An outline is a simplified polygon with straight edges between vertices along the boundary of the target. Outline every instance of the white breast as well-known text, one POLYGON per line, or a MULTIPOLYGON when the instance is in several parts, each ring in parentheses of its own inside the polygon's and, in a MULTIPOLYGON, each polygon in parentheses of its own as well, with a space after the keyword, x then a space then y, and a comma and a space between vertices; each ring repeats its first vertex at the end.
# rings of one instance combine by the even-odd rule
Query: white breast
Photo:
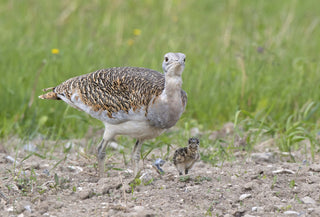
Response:
POLYGON ((105 134, 109 134, 104 136, 108 137, 112 138, 117 135, 125 135, 129 136, 133 138, 141 139, 142 140, 154 138, 158 136, 166 130, 162 129, 150 126, 150 125, 148 121, 142 121, 130 120, 132 121, 127 121, 117 124, 111 124, 107 122, 104 122, 105 126, 107 130, 106 130, 105 134))

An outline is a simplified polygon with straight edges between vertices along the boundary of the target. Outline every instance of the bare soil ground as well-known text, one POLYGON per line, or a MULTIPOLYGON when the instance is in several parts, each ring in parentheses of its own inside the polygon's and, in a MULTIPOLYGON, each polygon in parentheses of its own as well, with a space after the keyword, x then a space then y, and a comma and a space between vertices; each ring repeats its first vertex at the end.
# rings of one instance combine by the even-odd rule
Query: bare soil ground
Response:
MULTIPOLYGON (((142 172, 142 178, 134 180, 131 170, 131 164, 125 165, 123 159, 123 155, 114 149, 105 162, 109 166, 105 178, 99 179, 94 165, 96 161, 94 156, 84 154, 81 149, 81 145, 84 141, 75 141, 68 154, 64 154, 62 148, 57 148, 44 159, 25 150, 11 151, 9 146, 14 146, 15 141, 0 145, 0 216, 148 216, 291 216, 320 216, 320 170, 319 157, 314 163, 295 152, 297 163, 290 163, 277 152, 276 148, 269 148, 267 153, 263 147, 251 154, 240 152, 235 154, 235 161, 221 163, 217 166, 198 161, 188 176, 179 177, 170 159, 163 165, 164 175, 158 174, 152 166, 153 161, 152 157, 160 156, 161 150, 154 150, 141 164, 142 172)), ((40 143, 50 146, 50 141, 40 143)), ((200 150, 204 153, 209 150, 200 150)))

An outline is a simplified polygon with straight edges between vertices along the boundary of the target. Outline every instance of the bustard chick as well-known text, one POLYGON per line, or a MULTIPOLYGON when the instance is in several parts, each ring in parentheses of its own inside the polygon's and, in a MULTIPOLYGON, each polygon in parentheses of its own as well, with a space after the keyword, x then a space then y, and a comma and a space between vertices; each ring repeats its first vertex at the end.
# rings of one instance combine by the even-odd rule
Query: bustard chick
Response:
POLYGON ((199 146, 200 142, 198 138, 190 138, 188 141, 188 147, 185 147, 177 149, 174 154, 173 161, 173 162, 177 169, 179 173, 179 175, 182 175, 184 170, 185 174, 188 174, 188 171, 193 167, 194 163, 200 159, 199 148, 199 146))
POLYGON ((97 155, 99 172, 99 176, 102 177, 104 173, 104 164, 106 153, 106 147, 111 140, 117 135, 127 135, 136 139, 131 158, 133 162, 134 175, 138 174, 141 147, 144 140, 157 137, 167 129, 175 125, 184 111, 187 103, 187 95, 182 89, 182 75, 185 65, 185 55, 182 53, 166 53, 162 65, 164 74, 147 68, 131 67, 117 67, 99 70, 88 74, 72 78, 55 87, 45 89, 44 91, 52 90, 38 98, 45 99, 62 100, 77 109, 83 111, 100 120, 104 123, 105 129, 102 140, 97 148, 97 155))

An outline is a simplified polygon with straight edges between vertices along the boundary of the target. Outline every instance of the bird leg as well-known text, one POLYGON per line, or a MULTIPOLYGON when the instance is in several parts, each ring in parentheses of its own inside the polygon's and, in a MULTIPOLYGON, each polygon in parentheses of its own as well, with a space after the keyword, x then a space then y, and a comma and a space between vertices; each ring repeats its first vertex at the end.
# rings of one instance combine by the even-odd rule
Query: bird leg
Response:
POLYGON ((179 176, 183 175, 184 165, 182 164, 177 164, 176 167, 179 173, 179 176))
POLYGON ((106 147, 106 146, 108 142, 108 141, 104 139, 103 138, 97 148, 97 157, 98 161, 99 177, 102 178, 104 176, 105 166, 106 147))
POLYGON ((131 160, 133 164, 134 174, 135 177, 137 175, 139 170, 139 165, 140 155, 142 144, 142 140, 141 142, 138 138, 137 141, 133 149, 132 155, 131 156, 131 160))

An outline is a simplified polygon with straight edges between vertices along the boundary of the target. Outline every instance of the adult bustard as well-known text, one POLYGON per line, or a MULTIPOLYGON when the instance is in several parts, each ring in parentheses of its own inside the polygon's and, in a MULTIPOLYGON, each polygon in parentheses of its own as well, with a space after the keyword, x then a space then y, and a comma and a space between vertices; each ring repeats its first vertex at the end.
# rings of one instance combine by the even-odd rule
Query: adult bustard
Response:
POLYGON ((184 111, 187 103, 187 95, 182 89, 182 75, 185 65, 185 55, 181 53, 166 53, 162 65, 164 74, 147 68, 131 67, 117 67, 99 70, 88 74, 72 78, 55 87, 44 89, 44 91, 51 91, 38 97, 44 99, 62 100, 73 107, 89 114, 93 117, 102 121, 105 125, 105 129, 102 140, 97 148, 97 153, 99 172, 101 178, 104 173, 104 164, 106 153, 106 145, 117 135, 127 135, 137 139, 133 149, 132 156, 134 171, 134 175, 138 174, 141 147, 144 140, 157 137, 167 129, 175 125, 184 111))

